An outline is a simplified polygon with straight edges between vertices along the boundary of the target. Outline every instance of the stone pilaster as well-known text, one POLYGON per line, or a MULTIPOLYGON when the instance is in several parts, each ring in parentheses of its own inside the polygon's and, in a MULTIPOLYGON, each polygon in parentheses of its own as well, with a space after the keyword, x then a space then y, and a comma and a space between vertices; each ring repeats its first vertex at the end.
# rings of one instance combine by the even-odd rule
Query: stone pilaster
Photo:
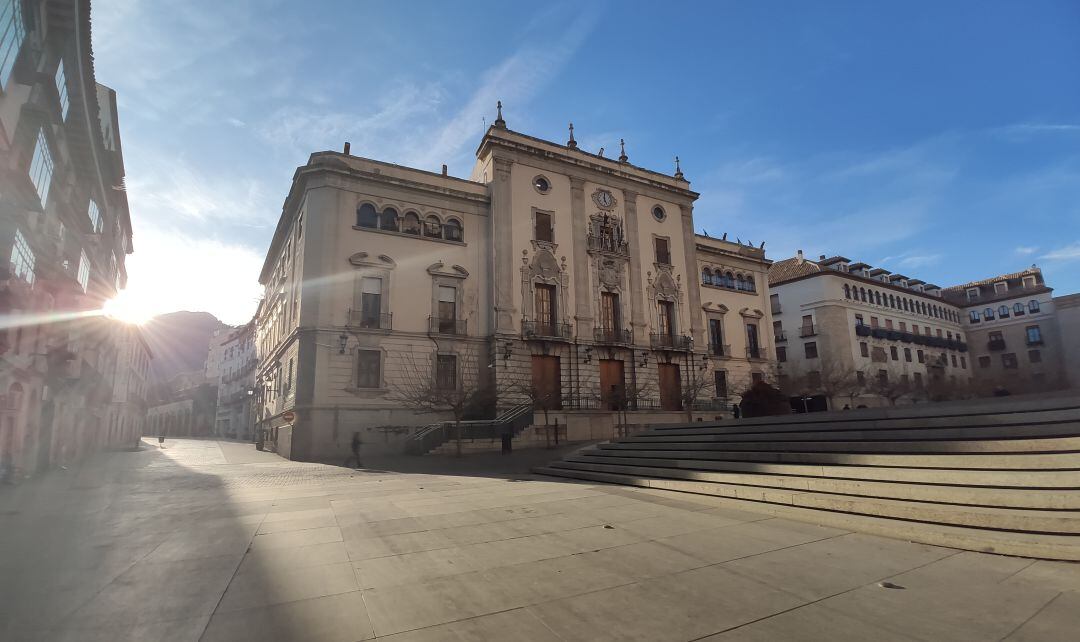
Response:
POLYGON ((702 318, 699 281, 696 257, 696 246, 694 235, 692 204, 688 202, 680 205, 683 234, 683 240, 685 259, 687 301, 689 308, 689 318, 691 334, 696 346, 703 346, 704 334, 702 326, 702 318))
POLYGON ((576 177, 570 177, 571 189, 571 213, 572 247, 575 295, 574 307, 575 326, 578 336, 591 336, 592 328, 592 312, 589 264, 587 248, 587 223, 588 217, 585 209, 584 180, 576 177))
POLYGON ((631 327, 635 344, 648 344, 646 315, 646 309, 643 297, 644 289, 642 281, 641 256, 642 249, 640 243, 638 228, 637 209, 637 192, 623 189, 626 236, 629 242, 630 265, 628 286, 630 295, 631 327))
POLYGON ((493 243, 494 272, 492 280, 494 291, 495 333, 515 334, 513 295, 513 285, 514 259, 512 230, 513 214, 511 171, 513 161, 496 157, 493 161, 494 173, 492 185, 491 216, 493 231, 493 243))

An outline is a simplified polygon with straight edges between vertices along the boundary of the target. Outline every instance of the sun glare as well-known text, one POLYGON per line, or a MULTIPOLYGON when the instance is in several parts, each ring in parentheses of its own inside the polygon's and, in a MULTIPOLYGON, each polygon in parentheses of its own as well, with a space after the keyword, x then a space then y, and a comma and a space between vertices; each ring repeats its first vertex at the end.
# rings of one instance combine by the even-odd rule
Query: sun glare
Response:
POLYGON ((150 320, 154 315, 153 311, 130 295, 127 291, 123 291, 116 298, 106 301, 103 311, 106 316, 131 324, 141 324, 150 320))

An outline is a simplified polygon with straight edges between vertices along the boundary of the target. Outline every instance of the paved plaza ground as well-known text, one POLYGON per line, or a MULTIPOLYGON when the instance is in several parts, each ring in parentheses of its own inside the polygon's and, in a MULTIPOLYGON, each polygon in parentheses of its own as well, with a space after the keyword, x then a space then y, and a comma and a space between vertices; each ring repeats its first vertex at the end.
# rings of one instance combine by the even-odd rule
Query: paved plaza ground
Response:
POLYGON ((760 515, 728 500, 621 487, 557 481, 515 473, 552 456, 549 451, 470 457, 451 462, 430 458, 370 461, 371 470, 289 462, 242 443, 170 439, 163 450, 147 440, 138 452, 106 453, 70 470, 58 470, 0 493, 0 640, 358 640, 376 638, 398 641, 512 640, 1076 640, 1080 634, 1080 565, 970 553, 853 533, 760 515))

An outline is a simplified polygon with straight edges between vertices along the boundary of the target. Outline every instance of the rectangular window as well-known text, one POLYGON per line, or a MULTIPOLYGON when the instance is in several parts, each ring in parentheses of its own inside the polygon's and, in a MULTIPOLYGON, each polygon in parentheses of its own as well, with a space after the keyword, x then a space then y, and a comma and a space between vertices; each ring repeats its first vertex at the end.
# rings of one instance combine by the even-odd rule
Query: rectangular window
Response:
POLYGON ((865 386, 866 382, 865 373, 862 371, 856 371, 857 382, 859 386, 865 386))
POLYGON ((709 331, 710 353, 720 356, 724 355, 722 319, 709 319, 709 331))
POLYGON ((890 354, 891 358, 895 361, 899 360, 899 356, 898 349, 896 346, 891 346, 890 349, 890 354))
POLYGON ((553 229, 551 215, 544 212, 535 212, 534 229, 534 239, 538 241, 553 242, 553 229))
POLYGON ((979 294, 979 288, 970 288, 966 290, 967 300, 970 301, 978 298, 979 294))
POLYGON ((358 350, 358 367, 357 388, 381 388, 381 353, 376 350, 358 350))
POLYGON ((20 229, 16 229, 10 260, 12 276, 19 278, 32 285, 35 277, 35 256, 20 229))
POLYGON ((978 358, 979 368, 987 368, 991 366, 991 360, 990 356, 980 356, 978 358))
POLYGON ((764 377, 763 373, 759 372, 751 372, 751 379, 752 383, 758 383, 764 381, 764 377))
POLYGON ((864 320, 864 318, 862 314, 855 314, 855 321, 857 326, 861 326, 865 325, 864 320))
POLYGON ((814 333, 814 326, 813 319, 812 315, 804 315, 802 318, 801 332, 801 336, 812 336, 814 333))
POLYGON ((457 390, 457 355, 438 355, 436 365, 436 384, 439 390, 457 390))
POLYGON ((90 266, 88 258, 84 250, 81 250, 77 276, 77 280, 83 292, 87 292, 89 278, 90 266))
POLYGON ((776 356, 778 362, 783 363, 787 361, 786 354, 786 346, 776 346, 776 356))
POLYGON ((720 370, 714 372, 714 382, 715 396, 718 398, 724 398, 728 396, 727 385, 726 371, 720 370))
POLYGON ((654 241, 655 259, 658 264, 671 265, 671 259, 668 239, 664 238, 655 238, 654 241))
POLYGON ((864 342, 860 342, 860 352, 861 356, 866 357, 870 357, 869 347, 868 343, 864 342))
POLYGON ((904 348, 904 358, 906 362, 912 362, 912 352, 910 348, 904 348))
POLYGON ((368 328, 382 328, 380 323, 382 308, 381 302, 382 300, 382 279, 378 278, 364 277, 361 283, 361 327, 368 328))
POLYGON ((885 328, 890 330, 893 329, 893 321, 890 319, 885 319, 885 328))
POLYGON ((756 324, 746 323, 747 343, 748 358, 761 358, 761 354, 758 336, 758 329, 756 324))
POLYGON ((906 322, 901 321, 900 323, 899 321, 899 329, 902 333, 907 331, 907 327, 906 322))
POLYGON ((781 307, 778 294, 771 294, 770 297, 771 310, 773 314, 779 314, 781 311, 781 307))
POLYGON ((25 32, 21 9, 22 4, 21 0, 0 0, 0 88, 6 88, 25 37, 25 32))
POLYGON ((62 120, 66 121, 69 109, 70 103, 67 86, 63 60, 61 59, 58 65, 56 73, 54 77, 55 85, 58 93, 61 110, 62 120))
POLYGON ((1040 350, 1028 350, 1029 361, 1032 363, 1041 363, 1041 354, 1040 350))
POLYGON ((917 362, 921 364, 925 364, 925 355, 924 351, 920 350, 916 351, 917 362))
POLYGON ((54 165, 50 149, 43 129, 39 129, 37 139, 32 157, 29 174, 39 196, 42 207, 46 206, 50 189, 54 165))
POLYGON ((553 333, 557 320, 557 313, 555 295, 555 285, 537 284, 535 287, 534 298, 536 321, 544 329, 540 333, 549 336, 553 333))
POLYGON ((913 375, 914 386, 920 390, 923 386, 923 378, 922 373, 916 371, 913 375))
POLYGON ((88 216, 92 224, 92 232, 96 234, 101 233, 103 228, 102 217, 97 203, 91 198, 88 203, 88 211, 87 209, 88 216))
POLYGON ((1039 345, 1043 343, 1041 336, 1041 331, 1038 325, 1026 326, 1026 336, 1028 345, 1039 345))
POLYGON ((966 369, 967 367, 966 357, 962 356, 961 355, 960 360, 961 368, 966 369))
POLYGON ((879 327, 879 321, 877 317, 873 316, 871 316, 870 320, 870 324, 871 328, 875 328, 879 327))
POLYGON ((888 370, 879 370, 877 376, 877 380, 880 385, 884 386, 888 384, 888 370))
POLYGON ((998 294, 1007 292, 1008 288, 1007 282, 998 282, 994 284, 994 288, 995 294, 998 294))
POLYGON ((603 292, 601 295, 601 326, 604 331, 610 333, 620 328, 620 314, 619 297, 617 293, 603 292))
POLYGON ((957 355, 953 354, 951 356, 950 354, 952 367, 958 367, 958 362, 957 355))
POLYGON ((674 336, 674 303, 667 301, 660 301, 658 307, 659 316, 658 321, 658 332, 661 336, 670 338, 674 336))
POLYGON ((809 359, 818 357, 818 352, 816 342, 808 342, 804 344, 805 357, 809 359))
POLYGON ((1015 353, 1006 353, 1002 355, 1002 363, 1003 367, 1009 369, 1013 369, 1017 368, 1017 361, 1015 353))
POLYGON ((438 325, 440 333, 454 333, 456 328, 457 314, 456 305, 457 293, 456 288, 448 286, 438 286, 438 325))

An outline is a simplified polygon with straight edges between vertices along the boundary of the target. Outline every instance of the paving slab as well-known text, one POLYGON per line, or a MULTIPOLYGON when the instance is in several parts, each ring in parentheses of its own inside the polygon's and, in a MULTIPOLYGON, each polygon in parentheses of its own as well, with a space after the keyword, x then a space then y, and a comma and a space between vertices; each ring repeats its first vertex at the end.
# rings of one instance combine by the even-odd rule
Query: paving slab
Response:
POLYGON ((169 439, 164 450, 149 442, 138 452, 107 453, 0 492, 0 640, 389 640, 416 642, 451 640, 649 640, 1066 640, 1080 630, 1080 565, 955 551, 774 517, 728 500, 648 489, 533 478, 524 472, 544 454, 531 453, 519 463, 484 455, 448 463, 433 457, 388 462, 377 472, 287 461, 242 443, 169 439))

